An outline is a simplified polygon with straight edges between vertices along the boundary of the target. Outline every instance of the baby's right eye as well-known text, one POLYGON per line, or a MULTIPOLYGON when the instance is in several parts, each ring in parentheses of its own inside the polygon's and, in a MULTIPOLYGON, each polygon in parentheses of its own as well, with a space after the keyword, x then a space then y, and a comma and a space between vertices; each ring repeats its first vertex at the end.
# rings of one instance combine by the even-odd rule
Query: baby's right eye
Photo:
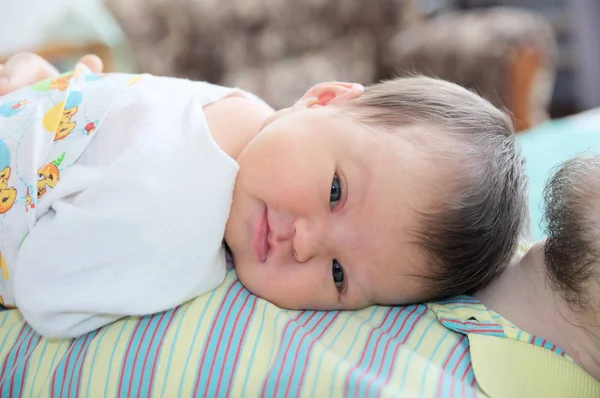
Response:
POLYGON ((333 180, 331 185, 330 198, 330 207, 332 208, 341 200, 342 196, 342 191, 340 182, 339 178, 337 174, 334 174, 333 180))
POLYGON ((334 283, 338 291, 341 291, 344 285, 344 271, 342 267, 338 262, 338 261, 334 259, 332 263, 332 272, 334 283))

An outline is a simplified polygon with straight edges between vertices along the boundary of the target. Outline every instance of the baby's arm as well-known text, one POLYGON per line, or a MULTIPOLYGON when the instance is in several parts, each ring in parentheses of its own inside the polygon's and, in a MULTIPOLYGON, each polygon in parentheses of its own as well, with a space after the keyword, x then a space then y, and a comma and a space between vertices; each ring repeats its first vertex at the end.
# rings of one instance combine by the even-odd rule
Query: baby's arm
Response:
MULTIPOLYGON (((47 61, 35 54, 29 53, 20 53, 9 58, 5 64, 0 64, 0 96, 6 94, 48 78, 56 76, 59 74, 58 70, 47 61)), ((104 67, 99 57, 92 55, 86 55, 79 60, 77 65, 81 64, 86 66, 94 73, 100 73, 104 67)))

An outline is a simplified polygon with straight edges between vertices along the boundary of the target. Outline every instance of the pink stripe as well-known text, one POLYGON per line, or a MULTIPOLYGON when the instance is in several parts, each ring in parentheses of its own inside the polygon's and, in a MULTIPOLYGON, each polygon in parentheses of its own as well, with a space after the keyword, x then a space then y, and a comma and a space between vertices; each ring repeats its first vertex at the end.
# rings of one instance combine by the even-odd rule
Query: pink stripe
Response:
POLYGON ((534 344, 535 340, 535 336, 531 336, 530 343, 530 344, 534 344))
POLYGON ((555 352, 556 348, 556 346, 554 343, 551 348, 551 351, 554 352, 555 352))
POLYGON ((296 393, 296 396, 299 396, 301 387, 302 386, 309 360, 310 355, 313 347, 316 341, 320 340, 324 334, 329 328, 337 318, 341 312, 337 312, 327 325, 325 327, 322 332, 318 335, 316 339, 313 339, 308 349, 307 353, 307 357, 303 367, 302 373, 299 381, 298 386, 296 393))
POLYGON ((135 326, 133 332, 130 336, 129 339, 123 360, 122 365, 120 372, 120 377, 118 387, 119 394, 122 389, 123 379, 125 370, 125 366, 131 349, 133 337, 137 332, 139 328, 141 322, 137 321, 135 326))
POLYGON ((466 387, 464 382, 461 382, 461 395, 462 397, 466 397, 466 387))
MULTIPOLYGON (((142 364, 141 373, 143 376, 146 366, 147 360, 155 338, 157 332, 166 314, 167 313, 163 312, 160 317, 157 323, 148 346, 148 348, 144 356, 144 360, 142 364)), ((143 381, 143 377, 140 378, 137 397, 140 397, 143 381)), ((142 339, 138 347, 141 346, 142 339)), ((151 389, 151 385, 150 383, 149 389, 151 389)), ((148 325, 151 323, 149 321, 148 325)))
POLYGON ((471 369, 473 363, 469 362, 462 375, 461 380, 463 383, 467 375, 469 370, 471 369))
MULTIPOLYGON (((159 352, 162 347, 165 337, 175 316, 175 315, 179 310, 180 307, 177 307, 171 314, 170 318, 165 329, 165 331, 162 335, 158 345, 157 352, 159 352)), ((155 358, 152 367, 149 384, 149 394, 150 394, 153 387, 153 381, 155 374, 156 366, 159 358, 155 358)))
MULTIPOLYGON (((210 382, 216 360, 216 354, 219 350, 225 329, 225 327, 223 327, 220 332, 219 335, 214 353, 209 371, 208 380, 210 384, 210 382)), ((234 302, 238 299, 240 294, 245 290, 240 284, 240 288, 234 297, 233 302, 234 302)), ((225 320, 229 319, 231 311, 233 306, 229 304, 225 319, 225 320)), ((205 390, 204 396, 207 397, 207 391, 205 390)), ((249 296, 247 296, 246 299, 247 300, 249 296)), ((225 326, 225 321, 223 325, 225 326)))
POLYGON ((198 370, 194 388, 194 392, 192 396, 197 396, 199 385, 200 375, 201 375, 209 343, 211 341, 212 335, 217 322, 216 321, 220 316, 221 312, 223 309, 227 298, 230 294, 234 286, 238 285, 234 281, 229 287, 226 292, 217 312, 212 323, 210 331, 207 340, 205 340, 205 344, 202 355, 198 370))
POLYGON ((374 329, 371 329, 360 358, 357 364, 353 365, 347 375, 344 386, 344 396, 347 396, 348 394, 350 379, 352 375, 358 368, 358 367, 362 362, 366 353, 366 350, 371 340, 375 330, 382 328, 390 314, 393 308, 391 306, 387 311, 386 315, 382 321, 379 326, 374 329))
MULTIPOLYGON (((383 386, 388 384, 391 377, 393 367, 394 367, 397 356, 397 353, 400 347, 405 344, 412 334, 413 330, 427 312, 427 308, 424 308, 424 311, 416 318, 408 332, 404 338, 401 342, 396 344, 390 366, 387 372, 387 376, 384 383, 378 386, 376 392, 376 396, 380 396, 383 386)), ((401 330, 399 330, 394 338, 398 336, 401 330)), ((379 372, 378 370, 377 379, 379 376, 379 372)), ((385 352, 387 352, 387 346, 385 352)))
MULTIPOLYGON (((4 360, 2 371, 0 375, 4 381, 3 380, 0 384, 0 388, 8 378, 4 378, 4 377, 6 370, 9 355, 7 355, 4 360)), ((21 338, 27 326, 23 325, 15 342, 18 342, 21 338)), ((20 346, 24 343, 24 340, 22 340, 19 345, 20 350, 20 346)), ((14 345, 11 349, 11 351, 15 349, 14 345)), ((9 353, 10 355, 10 350, 9 353)))
MULTIPOLYGON (((296 367, 298 356, 298 352, 306 336, 313 333, 314 331, 321 322, 325 320, 327 314, 326 314, 321 317, 321 318, 313 327, 308 333, 304 333, 302 337, 299 342, 298 347, 294 355, 294 361, 293 359, 292 369, 296 369, 296 367)), ((291 380, 288 380, 288 384, 286 388, 285 396, 289 396, 289 392, 291 385, 291 380)), ((308 354, 310 352, 307 352, 307 356, 308 354)))
MULTIPOLYGON (((74 345, 74 340, 71 340, 68 347, 69 352, 66 359, 65 363, 63 367, 65 370, 69 368, 68 367, 71 357, 73 353, 74 345)), ((57 374, 59 368, 57 367, 54 371, 53 381, 52 388, 52 394, 54 394, 54 385, 56 380, 57 374)), ((59 396, 62 397, 64 396, 63 393, 65 385, 64 379, 61 385, 60 394, 59 396)), ((66 376, 66 370, 65 372, 65 378, 66 376)))
MULTIPOLYGON (((225 397, 229 397, 233 379, 233 375, 235 374, 237 367, 242 344, 238 344, 232 369, 232 376, 229 380, 225 397)), ((257 301, 256 296, 254 298, 250 314, 246 319, 242 333, 242 336, 246 336, 247 328, 254 313, 257 301)))
MULTIPOLYGON (((35 334, 33 330, 29 329, 19 345, 15 357, 15 365, 13 366, 13 370, 11 377, 11 382, 10 386, 15 386, 15 378, 17 373, 16 370, 17 364, 18 366, 17 359, 18 359, 21 347, 25 344, 25 341, 28 341, 27 347, 25 351, 26 358, 25 361, 25 365, 24 369, 26 369, 26 365, 29 357, 28 353, 31 343, 32 339, 35 334)), ((21 380, 21 384, 19 392, 19 397, 23 390, 23 385, 25 377, 23 376, 21 380)), ((23 332, 27 327, 24 325, 18 337, 20 338, 23 332)), ((10 393, 12 398, 12 387, 10 393)), ((5 379, 8 380, 8 378, 5 379)))
POLYGON ((455 375, 461 362, 469 351, 469 347, 465 347, 465 349, 463 353, 459 358, 458 361, 453 370, 452 373, 453 377, 455 375))
MULTIPOLYGON (((21 345, 23 345, 26 339, 28 342, 27 346, 25 350, 25 357, 26 355, 25 363, 26 363, 29 357, 28 352, 35 334, 32 329, 24 339, 21 345)), ((12 376, 11 379, 11 385, 13 385, 13 387, 15 383, 16 371, 14 371, 12 376)), ((22 392, 23 388, 23 384, 25 377, 25 371, 24 374, 21 380, 20 394, 22 392)), ((12 395, 12 391, 11 389, 11 393, 12 395)), ((26 369, 25 367, 24 370, 26 369)))
MULTIPOLYGON (((242 305, 235 318, 233 327, 230 332, 226 347, 225 354, 224 358, 228 358, 232 340, 238 325, 239 319, 243 310, 247 304, 248 300, 249 300, 251 295, 247 294, 242 305)), ((223 374, 224 368, 224 363, 223 363, 220 370, 219 375, 216 391, 214 396, 219 396, 219 392, 223 374)), ((241 342, 238 342, 238 347, 241 346, 241 342)), ((230 375, 230 381, 233 377, 233 374, 230 375)))
MULTIPOLYGON (((274 392, 272 396, 276 396, 280 383, 281 376, 283 372, 285 362, 291 346, 291 342, 293 341, 295 334, 299 331, 300 327, 296 327, 292 333, 289 344, 287 346, 282 359, 282 364, 277 376, 274 392)), ((314 311, 301 326, 301 327, 305 327, 312 319, 316 314, 314 311)))
POLYGON ((441 396, 442 390, 443 380, 445 376, 445 373, 442 369, 442 373, 440 378, 438 382, 438 385, 437 392, 436 396, 439 397, 441 396))
POLYGON ((474 378, 471 380, 470 386, 473 387, 474 387, 476 381, 476 377, 472 377, 474 378))
MULTIPOLYGON (((79 391, 81 383, 81 379, 83 374, 83 371, 80 370, 77 382, 77 391, 79 391)), ((83 367, 83 362, 84 362, 87 355, 87 353, 89 349, 89 345, 88 344, 85 348, 82 359, 82 362, 81 367, 83 367)), ((93 333, 92 341, 98 334, 98 330, 94 332, 93 333)))
MULTIPOLYGON (((31 356, 31 355, 39 343, 41 339, 41 335, 33 334, 32 339, 36 339, 36 341, 33 348, 26 357, 23 369, 23 376, 21 379, 21 383, 19 395, 21 395, 24 389, 24 382, 26 378, 28 362, 31 356)), ((29 351, 29 345, 27 350, 29 351)), ((14 384, 14 380, 13 378, 13 382, 14 384)))
MULTIPOLYGON (((68 382, 68 395, 70 398, 71 394, 71 388, 75 371, 77 364, 78 361, 85 345, 90 334, 89 334, 85 336, 85 337, 81 347, 78 351, 78 353, 74 362, 73 368, 68 382)), ((67 372, 68 368, 65 368, 65 373, 67 372)), ((63 383, 66 383, 66 377, 64 381, 63 383)))
POLYGON ((139 351, 143 342, 145 338, 145 336, 151 323, 149 319, 145 327, 136 349, 135 355, 133 359, 132 369, 131 372, 131 376, 129 380, 127 397, 131 397, 131 390, 134 373, 135 373, 136 365, 139 355, 139 351))
POLYGON ((443 365, 442 366, 442 375, 439 380, 438 385, 438 397, 441 393, 441 389, 443 384, 443 380, 446 374, 445 370, 446 370, 447 367, 449 362, 457 348, 461 345, 464 340, 466 336, 465 335, 461 335, 461 336, 452 349, 448 355, 443 365))
MULTIPOLYGON (((407 307, 403 307, 402 309, 398 311, 394 319, 388 329, 383 333, 379 335, 374 348, 374 353, 376 353, 379 345, 380 341, 384 334, 388 334, 395 325, 397 320, 400 315, 407 307)), ((356 383, 358 384, 362 377, 369 373, 374 361, 375 355, 372 355, 371 359, 367 368, 365 372, 361 373, 357 378, 356 383)), ((402 330, 411 314, 415 312, 417 307, 415 306, 409 315, 405 317, 397 333, 398 334, 402 330)), ((371 383, 374 379, 370 376, 367 382, 366 391, 369 391, 371 383)), ((389 343, 393 339, 388 339, 383 353, 386 353, 389 343)), ((378 374, 383 364, 383 360, 380 364, 378 374)), ((355 397, 358 395, 358 389, 356 389, 355 397)))
MULTIPOLYGON (((388 350, 389 344, 393 339, 397 337, 406 324, 410 315, 416 311, 417 307, 418 306, 414 306, 412 311, 405 317, 402 323, 395 336, 387 340, 385 347, 383 351, 384 357, 388 350)), ((408 307, 404 307, 398 311, 392 323, 388 329, 384 333, 380 334, 378 338, 375 346, 374 353, 376 353, 378 346, 383 335, 389 333, 395 324, 400 314, 408 307)), ((366 371, 358 376, 356 382, 358 384, 362 377, 370 372, 372 366, 374 361, 375 355, 372 355, 371 359, 367 368, 366 371)), ((366 391, 370 391, 371 384, 374 378, 370 376, 367 382, 366 391)), ((380 364, 378 369, 377 376, 378 377, 384 362, 383 359, 380 364)), ((358 389, 356 389, 355 397, 358 395, 358 389)))
MULTIPOLYGON (((280 344, 279 348, 280 350, 282 345, 286 334, 286 331, 293 321, 294 322, 298 321, 298 320, 305 311, 301 311, 294 319, 287 322, 280 339, 280 344)), ((269 376, 272 373, 274 365, 275 365, 275 361, 274 361, 266 375, 264 379, 263 384, 261 390, 261 398, 265 398, 266 388, 269 376)))

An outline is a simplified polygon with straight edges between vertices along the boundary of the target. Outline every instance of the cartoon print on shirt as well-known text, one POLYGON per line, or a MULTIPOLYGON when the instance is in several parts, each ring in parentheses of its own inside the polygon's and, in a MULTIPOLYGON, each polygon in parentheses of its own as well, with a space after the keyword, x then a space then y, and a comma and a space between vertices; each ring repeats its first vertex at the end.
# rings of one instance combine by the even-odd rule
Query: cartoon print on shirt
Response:
POLYGON ((31 189, 28 185, 26 193, 26 212, 27 212, 31 209, 35 209, 35 203, 32 202, 32 198, 30 193, 31 191, 31 189))
POLYGON ((4 169, 0 170, 0 214, 5 213, 11 209, 15 201, 17 193, 16 188, 8 186, 8 181, 11 174, 11 170, 10 166, 6 166, 4 169))
POLYGON ((26 105, 31 103, 28 99, 17 101, 11 101, 1 105, 0 108, 0 116, 9 117, 14 116, 18 114, 24 109, 26 105))
POLYGON ((53 161, 49 163, 42 168, 38 170, 37 195, 39 200, 47 191, 47 187, 53 189, 59 181, 59 171, 58 167, 61 163, 66 153, 64 153, 53 161))
POLYGON ((72 119, 78 111, 82 100, 82 93, 78 91, 71 91, 65 101, 60 102, 49 109, 45 114, 43 118, 43 124, 46 130, 54 133, 54 142, 63 139, 69 135, 76 126, 77 123, 72 119))
POLYGON ((8 280, 9 276, 8 272, 8 268, 5 261, 1 251, 0 252, 0 268, 3 281, 4 280, 8 280))
POLYGON ((70 74, 66 76, 59 76, 50 81, 49 86, 50 90, 56 89, 60 91, 65 91, 68 87, 70 81, 74 74, 70 74))
POLYGON ((69 109, 65 109, 62 114, 59 121, 55 135, 54 141, 60 140, 68 136, 73 130, 76 126, 76 122, 72 121, 72 117, 77 113, 79 108, 76 106, 69 109))
POLYGON ((85 134, 87 135, 91 134, 96 130, 97 122, 89 122, 84 128, 85 134))

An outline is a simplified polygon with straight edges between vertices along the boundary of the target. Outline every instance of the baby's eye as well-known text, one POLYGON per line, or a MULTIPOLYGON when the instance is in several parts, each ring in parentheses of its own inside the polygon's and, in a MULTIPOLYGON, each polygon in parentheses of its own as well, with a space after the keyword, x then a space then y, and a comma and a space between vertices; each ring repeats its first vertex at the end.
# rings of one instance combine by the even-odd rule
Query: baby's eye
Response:
POLYGON ((340 183, 339 178, 335 173, 334 175, 331 187, 330 196, 330 207, 333 208, 341 198, 342 196, 341 197, 342 192, 340 183))
POLYGON ((334 259, 332 263, 332 270, 333 280, 335 285, 339 292, 340 291, 341 291, 343 287, 344 283, 344 271, 342 267, 338 262, 338 261, 334 259))

